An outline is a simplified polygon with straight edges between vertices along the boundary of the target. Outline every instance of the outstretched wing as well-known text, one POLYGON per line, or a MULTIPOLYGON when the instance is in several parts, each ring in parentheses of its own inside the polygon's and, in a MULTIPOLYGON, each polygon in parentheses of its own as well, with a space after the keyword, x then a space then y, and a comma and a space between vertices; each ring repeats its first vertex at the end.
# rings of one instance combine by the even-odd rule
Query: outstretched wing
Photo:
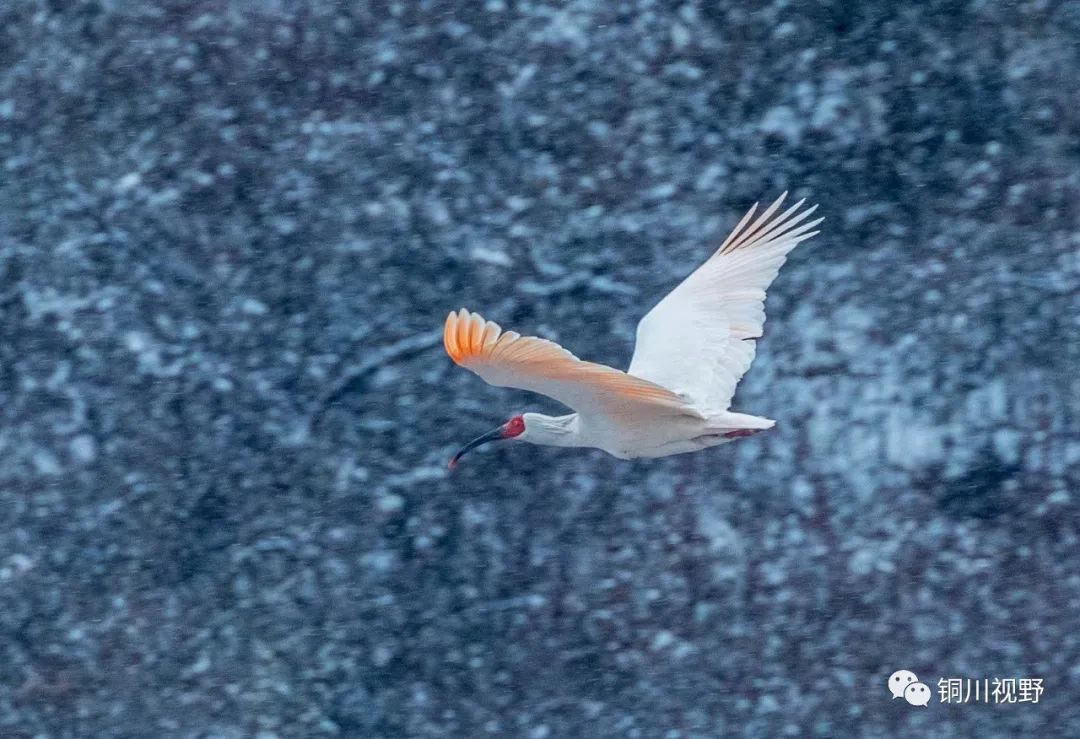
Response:
POLYGON ((754 359, 756 339, 763 334, 765 294, 792 248, 819 232, 811 230, 824 219, 801 223, 815 211, 816 205, 797 214, 804 200, 773 217, 787 195, 786 191, 752 223, 757 204, 746 214, 713 256, 660 301, 638 324, 635 350, 628 372, 688 396, 710 413, 728 409, 736 386, 754 359))
POLYGON ((511 331, 503 332, 499 325, 465 309, 448 315, 444 330, 444 346, 454 362, 474 372, 491 385, 517 388, 547 395, 585 416, 607 419, 611 422, 639 422, 648 418, 670 415, 696 414, 678 395, 654 383, 601 364, 582 361, 556 343, 541 338, 524 336, 511 331))

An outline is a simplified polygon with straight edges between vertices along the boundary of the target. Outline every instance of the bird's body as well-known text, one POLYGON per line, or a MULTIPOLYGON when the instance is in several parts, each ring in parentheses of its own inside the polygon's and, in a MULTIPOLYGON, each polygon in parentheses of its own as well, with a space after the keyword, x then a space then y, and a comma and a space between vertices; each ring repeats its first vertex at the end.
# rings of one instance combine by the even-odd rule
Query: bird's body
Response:
POLYGON ((585 447, 601 449, 620 459, 653 458, 695 451, 727 442, 773 426, 772 420, 736 413, 724 412, 709 419, 689 405, 685 412, 659 417, 653 416, 648 423, 632 424, 590 423, 590 417, 577 413, 556 417, 527 413, 523 416, 526 428, 521 440, 550 446, 585 447))
POLYGON ((621 459, 660 457, 703 449, 773 427, 772 420, 729 410, 735 387, 752 362, 765 319, 763 305, 765 293, 790 250, 818 232, 811 230, 821 219, 799 225, 814 211, 814 207, 798 212, 803 200, 777 216, 784 194, 759 217, 751 222, 757 206, 751 209, 715 253, 661 301, 638 323, 636 348, 627 372, 581 360, 551 341, 504 331, 496 324, 463 309, 447 317, 443 342, 452 359, 494 385, 519 388, 548 395, 577 412, 556 418, 527 412, 474 441, 452 460, 479 444, 499 438, 513 438, 543 445, 599 448, 621 459))

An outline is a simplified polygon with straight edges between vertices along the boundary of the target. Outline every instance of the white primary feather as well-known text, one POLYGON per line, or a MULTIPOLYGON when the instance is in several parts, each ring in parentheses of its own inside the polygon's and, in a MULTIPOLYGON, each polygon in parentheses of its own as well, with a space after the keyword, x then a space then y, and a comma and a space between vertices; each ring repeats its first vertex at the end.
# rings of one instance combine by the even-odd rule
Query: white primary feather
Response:
POLYGON ((755 357, 755 339, 763 334, 765 289, 773 282, 789 251, 819 232, 811 230, 824 219, 801 223, 813 213, 817 205, 796 214, 804 200, 773 217, 787 195, 786 191, 752 223, 758 205, 751 208, 715 253, 645 315, 638 324, 635 350, 628 373, 690 397, 696 407, 713 414, 729 409, 735 388, 755 357))

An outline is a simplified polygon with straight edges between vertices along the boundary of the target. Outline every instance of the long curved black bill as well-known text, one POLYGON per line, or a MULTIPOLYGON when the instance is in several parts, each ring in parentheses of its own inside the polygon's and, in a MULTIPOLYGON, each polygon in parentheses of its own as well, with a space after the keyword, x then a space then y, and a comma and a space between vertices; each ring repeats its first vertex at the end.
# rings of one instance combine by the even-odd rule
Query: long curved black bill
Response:
POLYGON ((505 431, 504 426, 499 426, 469 442, 456 453, 450 460, 447 466, 451 469, 455 468, 460 458, 470 451, 486 443, 503 439, 505 435, 505 431))

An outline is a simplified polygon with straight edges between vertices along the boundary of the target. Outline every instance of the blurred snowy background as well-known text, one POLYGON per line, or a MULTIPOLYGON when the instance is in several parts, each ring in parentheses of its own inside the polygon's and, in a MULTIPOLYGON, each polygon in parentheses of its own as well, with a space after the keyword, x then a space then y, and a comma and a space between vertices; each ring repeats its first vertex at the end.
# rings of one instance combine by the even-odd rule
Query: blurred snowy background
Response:
POLYGON ((1080 734, 1080 4, 1073 2, 576 2, 11 0, 0 5, 0 736, 231 737, 369 736, 688 737, 731 735, 1080 734), (555 410, 547 401, 489 387, 445 358, 438 336, 446 312, 464 305, 519 331, 547 335, 586 357, 626 366, 638 317, 707 255, 749 205, 786 189, 821 203, 824 233, 796 251, 769 295, 766 335, 735 407, 780 420, 775 432, 688 457, 625 464, 596 453, 506 445, 471 457, 451 476, 444 462, 456 445, 523 409, 555 410), (1045 679, 1040 704, 941 706, 938 677, 1045 679), (925 710, 889 699, 886 677, 906 667, 936 688, 925 710))

